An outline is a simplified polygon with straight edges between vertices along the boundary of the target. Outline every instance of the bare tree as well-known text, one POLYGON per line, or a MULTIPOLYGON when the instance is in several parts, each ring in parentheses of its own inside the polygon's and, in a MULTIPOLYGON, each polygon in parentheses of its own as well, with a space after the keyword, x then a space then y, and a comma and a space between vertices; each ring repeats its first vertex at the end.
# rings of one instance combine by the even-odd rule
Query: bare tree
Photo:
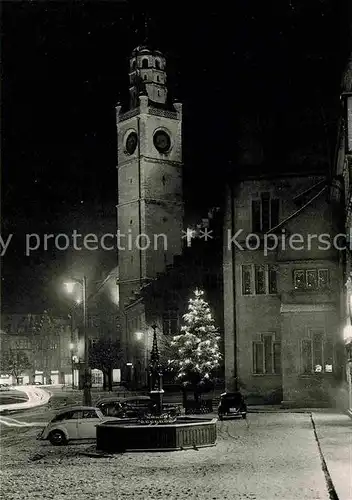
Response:
POLYGON ((106 338, 102 338, 89 347, 89 364, 91 368, 101 370, 103 373, 103 387, 105 391, 108 385, 108 391, 112 391, 112 374, 113 370, 121 361, 123 357, 122 351, 118 342, 106 338))
POLYGON ((18 383, 20 377, 24 371, 30 369, 32 365, 31 364, 25 352, 11 348, 2 352, 0 359, 1 371, 7 373, 11 375, 16 378, 16 383, 18 383))

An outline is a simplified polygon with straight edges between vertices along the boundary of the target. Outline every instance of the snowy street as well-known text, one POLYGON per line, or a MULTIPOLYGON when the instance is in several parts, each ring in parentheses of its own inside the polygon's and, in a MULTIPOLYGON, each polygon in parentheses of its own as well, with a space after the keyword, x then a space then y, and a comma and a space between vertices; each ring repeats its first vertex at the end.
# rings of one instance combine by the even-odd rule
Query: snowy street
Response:
MULTIPOLYGON (((2 438, 2 493, 4 498, 23 500, 36 498, 62 500, 111 499, 181 499, 243 499, 292 500, 297 499, 326 500, 330 498, 310 413, 253 413, 248 415, 248 424, 243 420, 218 422, 218 443, 216 447, 196 450, 164 453, 143 453, 118 455, 110 457, 95 457, 84 455, 86 451, 94 452, 94 444, 70 445, 66 447, 56 447, 35 440, 39 427, 7 427, 2 438)), ((351 420, 343 414, 333 432, 340 432, 341 442, 351 445, 351 420)), ((39 424, 45 420, 45 409, 38 409, 38 415, 33 411, 27 419, 39 424)), ((347 488, 338 500, 350 500, 347 483, 347 488)), ((15 418, 17 422, 26 422, 25 414, 15 418)), ((325 434, 329 426, 325 419, 325 434)), ((347 454, 341 460, 348 460, 347 454)))

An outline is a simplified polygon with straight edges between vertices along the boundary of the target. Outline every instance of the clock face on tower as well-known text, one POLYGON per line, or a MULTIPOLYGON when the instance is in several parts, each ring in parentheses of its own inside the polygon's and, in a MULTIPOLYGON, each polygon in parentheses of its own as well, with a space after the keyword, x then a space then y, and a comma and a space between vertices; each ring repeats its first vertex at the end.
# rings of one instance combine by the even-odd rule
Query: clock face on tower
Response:
POLYGON ((128 154, 132 155, 135 151, 137 146, 138 138, 136 133, 135 132, 131 132, 128 136, 127 138, 125 147, 128 154))
POLYGON ((158 130, 154 135, 153 139, 154 145, 156 148, 160 153, 164 153, 168 152, 171 146, 171 140, 169 135, 164 131, 162 130, 158 130))

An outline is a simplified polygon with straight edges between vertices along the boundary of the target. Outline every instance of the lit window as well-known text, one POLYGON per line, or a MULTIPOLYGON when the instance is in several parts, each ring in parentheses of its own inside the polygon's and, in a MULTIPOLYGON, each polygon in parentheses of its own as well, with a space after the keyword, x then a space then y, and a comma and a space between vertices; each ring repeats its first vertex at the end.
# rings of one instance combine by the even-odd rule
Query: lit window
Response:
POLYGON ((320 331, 311 331, 308 338, 301 340, 301 369, 302 373, 306 374, 328 372, 333 372, 333 343, 329 340, 325 340, 324 331, 318 330, 320 331))
POLYGON ((245 295, 251 295, 252 293, 252 266, 250 265, 246 265, 242 266, 242 294, 245 295))
POLYGON ((251 265, 242 265, 242 295, 256 295, 277 294, 277 272, 275 266, 264 266, 266 265, 259 266, 249 264, 251 265), (252 290, 254 285, 254 291, 252 290))
POLYGON ((294 290, 308 291, 309 290, 314 291, 327 289, 329 286, 329 269, 309 269, 305 270, 294 270, 293 277, 294 290))

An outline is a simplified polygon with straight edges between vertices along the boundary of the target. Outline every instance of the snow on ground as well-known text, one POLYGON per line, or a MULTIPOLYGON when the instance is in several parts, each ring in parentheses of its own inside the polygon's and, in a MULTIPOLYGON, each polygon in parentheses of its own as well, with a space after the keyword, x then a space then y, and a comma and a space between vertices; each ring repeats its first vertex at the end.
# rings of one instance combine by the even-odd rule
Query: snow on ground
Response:
POLYGON ((236 499, 257 500, 293 500, 298 499, 325 500, 329 498, 309 415, 305 414, 249 414, 248 419, 249 425, 243 420, 218 422, 218 442, 216 447, 176 452, 132 453, 97 458, 86 456, 85 452, 95 450, 94 444, 71 445, 64 447, 53 447, 46 442, 34 441, 38 429, 21 429, 12 442, 8 441, 2 450, 1 478, 3 498, 10 500, 45 499, 66 500, 111 500, 115 499, 154 500, 212 499, 231 500, 236 499))
POLYGON ((25 402, 3 405, 0 406, 0 412, 6 410, 13 410, 20 409, 33 408, 38 406, 47 404, 51 396, 49 392, 34 385, 30 385, 26 386, 17 386, 12 389, 19 391, 26 394, 28 399, 25 402))

